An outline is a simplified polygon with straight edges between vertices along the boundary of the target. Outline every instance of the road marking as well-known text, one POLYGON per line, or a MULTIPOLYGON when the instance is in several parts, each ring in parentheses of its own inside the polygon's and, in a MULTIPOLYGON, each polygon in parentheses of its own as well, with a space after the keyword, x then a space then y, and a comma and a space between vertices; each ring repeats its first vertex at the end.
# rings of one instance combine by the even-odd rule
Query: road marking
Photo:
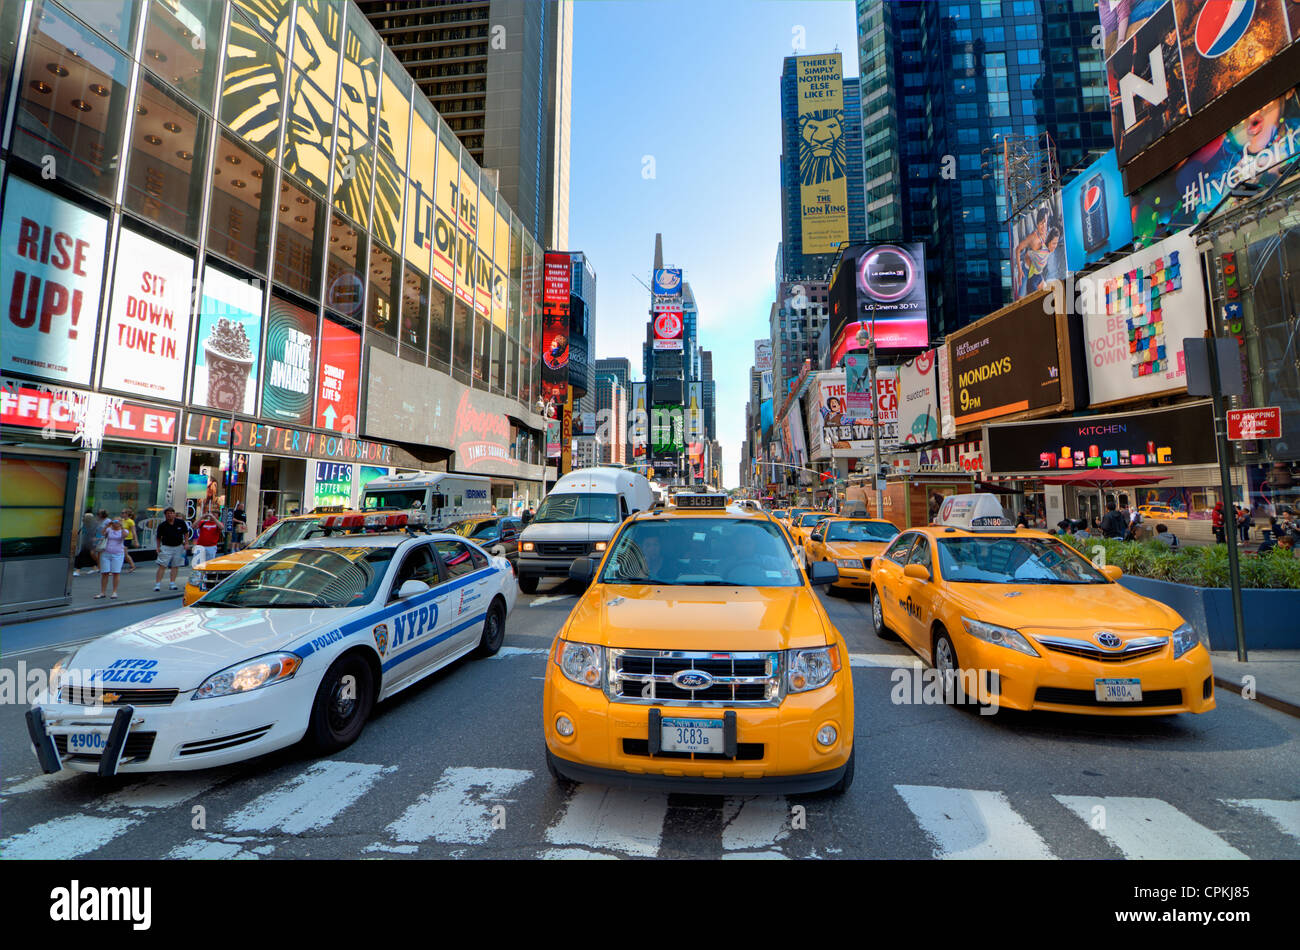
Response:
POLYGON ((549 648, 527 648, 504 646, 497 653, 488 659, 502 659, 510 657, 538 655, 545 655, 549 653, 549 648))
POLYGON ((727 798, 723 804, 723 821, 722 844, 725 851, 772 851, 777 843, 790 835, 790 809, 785 800, 778 797, 758 797, 754 798, 727 798))
POLYGON ((652 857, 658 854, 668 806, 668 796, 660 793, 639 793, 628 790, 585 784, 573 793, 561 818, 546 830, 545 839, 555 845, 582 845, 592 848, 616 851, 639 857, 652 857))
POLYGON ((22 794, 34 791, 43 791, 54 785, 67 781, 75 774, 80 774, 68 769, 64 769, 58 772, 38 774, 0 791, 0 796, 9 796, 22 794))
POLYGON ((515 789, 533 777, 533 771, 513 769, 454 767, 445 769, 433 790, 422 794, 397 820, 388 825, 387 829, 396 840, 403 842, 422 842, 431 838, 442 843, 481 844, 495 832, 493 806, 513 800, 506 797, 515 789))
POLYGON ((898 668, 917 667, 921 666, 921 661, 912 654, 858 654, 850 653, 850 667, 867 668, 898 668))
POLYGON ((924 831, 935 843, 934 857, 946 859, 1051 859, 1055 857, 1034 829, 1014 810, 1002 792, 926 786, 894 785, 896 789, 916 818, 924 831))
POLYGON ((778 851, 760 851, 758 852, 728 852, 721 855, 721 860, 791 860, 788 856, 778 851))
POLYGON ((538 856, 541 860, 617 860, 616 856, 586 850, 581 848, 560 848, 543 850, 538 856))
POLYGON ((1246 859, 1246 855, 1229 845, 1215 834, 1170 804, 1160 799, 1139 797, 1101 797, 1053 795, 1055 799, 1104 837, 1128 859, 1200 860, 1211 859, 1246 859))
POLYGON ((1234 807, 1250 809, 1269 818, 1283 833, 1300 840, 1300 801, 1271 800, 1263 799, 1220 799, 1223 803, 1234 807))
POLYGON ((395 766, 382 766, 353 762, 326 760, 314 764, 291 780, 251 801, 227 820, 226 827, 236 831, 274 831, 280 834, 291 835, 322 828, 334 821, 340 813, 365 794, 382 775, 396 770, 395 766))
MULTIPOLYGON (((249 851, 245 851, 240 843, 210 839, 200 839, 172 848, 166 856, 165 860, 227 860, 231 859, 256 860, 258 856, 249 851)), ((270 853, 270 849, 258 849, 263 853, 270 853)))
POLYGON ((60 817, 35 826, 0 843, 0 856, 7 860, 24 859, 63 860, 78 857, 105 846, 137 823, 133 818, 102 817, 76 814, 60 817))
POLYGON ((156 774, 137 784, 117 791, 95 805, 97 810, 106 811, 118 808, 125 808, 142 813, 138 810, 172 808, 207 791, 226 776, 210 773, 177 772, 156 774))
POLYGON ((566 594, 564 595, 548 595, 535 598, 529 603, 529 607, 541 606, 569 599, 577 596, 572 594, 566 594))

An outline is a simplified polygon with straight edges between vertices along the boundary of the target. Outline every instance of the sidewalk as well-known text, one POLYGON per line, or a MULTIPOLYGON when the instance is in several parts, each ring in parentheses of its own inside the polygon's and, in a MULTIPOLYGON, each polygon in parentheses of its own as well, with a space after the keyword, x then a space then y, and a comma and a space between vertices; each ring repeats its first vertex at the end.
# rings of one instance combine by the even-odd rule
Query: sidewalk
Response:
POLYGON ((94 599, 100 591, 100 575, 92 569, 80 571, 80 576, 72 576, 72 598, 69 604, 61 607, 5 614, 0 620, 1 624, 17 624, 35 620, 42 620, 104 608, 162 600, 175 600, 175 606, 180 607, 185 583, 191 573, 189 567, 177 569, 177 591, 168 590, 169 579, 165 572, 161 591, 154 592, 156 569, 155 560, 137 560, 137 569, 133 574, 124 568, 119 580, 118 599, 111 599, 112 581, 110 576, 104 599, 94 599))
POLYGON ((1250 680, 1243 686, 1244 677, 1253 677, 1254 700, 1293 716, 1300 717, 1300 650, 1248 650, 1248 663, 1239 663, 1234 651, 1211 651, 1215 682, 1218 686, 1236 693, 1249 695, 1250 680))

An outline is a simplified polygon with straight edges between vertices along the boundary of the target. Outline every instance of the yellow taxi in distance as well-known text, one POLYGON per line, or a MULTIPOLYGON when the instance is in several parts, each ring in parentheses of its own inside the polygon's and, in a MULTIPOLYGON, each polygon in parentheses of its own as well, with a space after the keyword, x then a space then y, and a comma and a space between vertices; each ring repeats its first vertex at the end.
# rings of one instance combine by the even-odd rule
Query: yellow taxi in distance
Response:
POLYGON ((1014 527, 993 495, 979 494, 945 498, 935 525, 905 530, 872 564, 872 621, 879 637, 895 631, 908 646, 943 675, 973 686, 963 692, 989 695, 994 704, 1013 709, 1128 716, 1204 713, 1216 707, 1210 656, 1191 625, 1170 608, 1114 583, 1122 573, 1114 565, 1098 568, 1065 543, 1044 532, 1014 527))
POLYGON ((788 525, 793 525, 803 515, 814 511, 814 509, 808 508, 800 508, 796 507, 785 510, 780 517, 788 525))
POLYGON ((830 517, 814 527, 805 546, 808 563, 827 561, 836 564, 840 578, 831 586, 830 591, 853 589, 870 590, 870 569, 873 558, 879 555, 899 533, 899 529, 891 522, 879 519, 830 517))
POLYGON ((805 572, 780 528, 767 514, 728 504, 725 494, 677 495, 675 507, 638 513, 624 522, 602 559, 576 559, 569 576, 589 585, 552 645, 544 681, 543 721, 548 769, 558 779, 712 794, 844 792, 853 780, 854 699, 847 646, 811 586, 835 580, 835 566, 818 563, 805 572))
POLYGON ((802 547, 806 544, 813 529, 816 525, 830 516, 830 512, 820 511, 809 511, 791 520, 791 532, 797 546, 802 547))

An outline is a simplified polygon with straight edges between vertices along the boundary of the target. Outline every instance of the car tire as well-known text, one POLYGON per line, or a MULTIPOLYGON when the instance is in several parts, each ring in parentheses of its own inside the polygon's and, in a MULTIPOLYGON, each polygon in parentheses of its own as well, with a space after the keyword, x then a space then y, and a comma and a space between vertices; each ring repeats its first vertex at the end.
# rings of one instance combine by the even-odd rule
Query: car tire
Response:
POLYGON ((362 654, 354 651, 343 655, 334 661, 323 676, 314 699, 305 738, 311 747, 321 754, 331 754, 349 746, 360 734, 374 706, 375 694, 374 674, 370 665, 362 654), (353 697, 348 699, 342 695, 349 676, 353 677, 353 697))
POLYGON ((572 788, 576 783, 572 780, 561 774, 555 763, 555 757, 548 748, 545 753, 547 769, 556 784, 562 788, 567 789, 572 788))
POLYGON ((935 636, 932 654, 932 666, 942 679, 940 685, 945 704, 955 705, 957 696, 956 682, 961 677, 961 668, 955 647, 947 631, 940 628, 935 636))
POLYGON ((538 588, 539 578, 535 575, 531 575, 520 573, 518 577, 518 583, 520 591, 525 594, 535 594, 538 588))
POLYGON ((483 631, 479 644, 475 652, 475 657, 484 658, 497 654, 504 643, 506 627, 506 612, 503 602, 498 598, 493 601, 486 614, 483 631))
POLYGON ((840 779, 826 790, 826 794, 830 796, 840 796, 846 793, 852 784, 854 778, 856 746, 851 751, 844 771, 840 779))
POLYGON ((872 588, 870 592, 873 631, 878 638, 885 639, 892 639, 893 635, 884 621, 881 596, 878 588, 872 588))

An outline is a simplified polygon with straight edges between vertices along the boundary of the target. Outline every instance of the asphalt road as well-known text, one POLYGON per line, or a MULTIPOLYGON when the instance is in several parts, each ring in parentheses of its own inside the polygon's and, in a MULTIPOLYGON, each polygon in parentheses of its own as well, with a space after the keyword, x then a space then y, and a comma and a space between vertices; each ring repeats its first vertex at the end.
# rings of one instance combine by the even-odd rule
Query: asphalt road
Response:
MULTIPOLYGON (((913 658, 897 641, 880 641, 869 632, 866 600, 823 596, 854 657, 857 769, 852 789, 842 798, 729 798, 635 792, 592 785, 560 787, 545 770, 540 715, 544 653, 576 600, 570 589, 544 585, 537 596, 521 596, 508 624, 506 647, 497 658, 461 661, 379 707, 357 743, 328 760, 288 750, 225 769, 104 779, 72 772, 41 776, 27 739, 21 702, 0 704, 0 746, 4 751, 0 806, 0 858, 535 858, 864 858, 992 857, 1065 858, 1300 858, 1300 721, 1222 690, 1211 714, 1154 719, 1107 719, 1001 711, 990 716, 946 706, 892 702, 897 668, 910 670, 913 658)), ((5 676, 51 665, 63 652, 56 645, 98 635, 172 605, 118 608, 3 629, 5 676)))

